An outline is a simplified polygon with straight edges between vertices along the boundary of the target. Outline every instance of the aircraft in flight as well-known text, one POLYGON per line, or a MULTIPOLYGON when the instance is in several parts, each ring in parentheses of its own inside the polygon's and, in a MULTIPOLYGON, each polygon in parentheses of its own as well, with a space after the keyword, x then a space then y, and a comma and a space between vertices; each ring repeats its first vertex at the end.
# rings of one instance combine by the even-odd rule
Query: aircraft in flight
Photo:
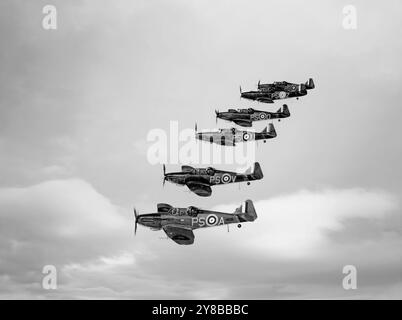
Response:
POLYGON ((244 109, 230 109, 226 112, 220 112, 217 110, 215 111, 217 119, 223 119, 221 120, 231 121, 240 126, 247 127, 251 127, 254 121, 269 120, 278 119, 279 122, 282 118, 286 118, 290 116, 289 108, 285 103, 282 108, 278 109, 276 112, 272 112, 256 110, 252 108, 244 109))
POLYGON ((284 81, 267 84, 262 84, 259 82, 257 86, 258 90, 256 91, 252 91, 242 92, 242 91, 240 86, 240 93, 242 98, 265 103, 274 103, 274 100, 277 100, 289 98, 294 98, 298 99, 299 97, 307 95, 307 91, 315 88, 314 80, 311 77, 308 82, 299 84, 291 83, 284 81))
POLYGON ((197 125, 195 128, 196 134, 196 139, 225 146, 236 146, 236 143, 254 141, 263 140, 265 144, 267 139, 276 138, 277 134, 273 124, 270 122, 268 131, 266 126, 261 132, 257 132, 242 130, 235 128, 230 128, 218 129, 214 131, 204 132, 197 132, 197 125))
POLYGON ((168 181, 180 185, 186 185, 188 189, 199 196, 206 197, 210 196, 212 192, 211 186, 228 184, 232 183, 245 182, 249 185, 251 181, 263 179, 263 174, 260 166, 258 162, 256 162, 252 171, 250 167, 245 173, 239 173, 228 171, 219 170, 211 167, 205 168, 194 168, 190 166, 183 165, 180 172, 176 172, 166 173, 166 168, 163 164, 163 175, 164 173, 163 186, 167 180, 168 181))
POLYGON ((194 235, 193 230, 195 229, 219 226, 237 223, 240 229, 242 222, 251 222, 255 220, 257 216, 252 200, 247 200, 232 213, 226 213, 215 211, 201 209, 193 206, 186 208, 175 208, 168 204, 162 203, 157 204, 157 213, 139 214, 134 207, 135 227, 134 232, 136 235, 138 224, 148 227, 155 231, 163 229, 169 238, 181 245, 189 245, 194 243, 194 235))

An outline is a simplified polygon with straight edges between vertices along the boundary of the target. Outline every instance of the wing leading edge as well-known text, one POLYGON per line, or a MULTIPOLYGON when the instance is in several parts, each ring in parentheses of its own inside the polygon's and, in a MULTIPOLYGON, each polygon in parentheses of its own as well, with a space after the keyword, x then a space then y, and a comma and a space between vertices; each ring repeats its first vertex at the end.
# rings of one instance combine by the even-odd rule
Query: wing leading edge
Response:
POLYGON ((188 228, 184 228, 180 226, 171 225, 167 225, 163 227, 163 229, 168 237, 177 243, 181 245, 190 245, 194 243, 194 238, 195 238, 194 234, 192 230, 188 228))

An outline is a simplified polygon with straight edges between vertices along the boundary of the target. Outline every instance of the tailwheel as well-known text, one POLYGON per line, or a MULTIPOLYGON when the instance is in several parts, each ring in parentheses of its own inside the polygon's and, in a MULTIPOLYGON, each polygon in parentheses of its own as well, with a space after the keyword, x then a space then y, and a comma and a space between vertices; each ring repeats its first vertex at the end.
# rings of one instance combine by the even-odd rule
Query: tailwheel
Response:
POLYGON ((241 224, 238 224, 237 227, 240 228, 241 228, 241 224))
POLYGON ((250 185, 250 182, 247 182, 247 185, 250 185))

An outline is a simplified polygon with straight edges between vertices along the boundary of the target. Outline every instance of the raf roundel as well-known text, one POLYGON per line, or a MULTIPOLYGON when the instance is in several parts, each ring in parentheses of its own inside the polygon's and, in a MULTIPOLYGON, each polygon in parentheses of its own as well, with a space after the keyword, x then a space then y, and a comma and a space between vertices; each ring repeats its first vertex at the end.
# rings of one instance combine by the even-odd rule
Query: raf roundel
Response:
POLYGON ((261 113, 260 115, 260 119, 265 119, 266 118, 266 114, 265 113, 261 113))
POLYGON ((222 181, 223 183, 227 183, 230 182, 231 178, 232 177, 228 174, 224 174, 223 176, 222 174, 222 181))
POLYGON ((250 134, 248 133, 244 133, 243 138, 244 141, 248 141, 250 138, 250 134))
POLYGON ((218 220, 216 215, 212 214, 211 214, 207 216, 206 221, 206 222, 208 226, 212 226, 216 225, 216 224, 218 220))
POLYGON ((286 98, 286 92, 282 91, 280 92, 279 93, 279 98, 282 99, 286 98))

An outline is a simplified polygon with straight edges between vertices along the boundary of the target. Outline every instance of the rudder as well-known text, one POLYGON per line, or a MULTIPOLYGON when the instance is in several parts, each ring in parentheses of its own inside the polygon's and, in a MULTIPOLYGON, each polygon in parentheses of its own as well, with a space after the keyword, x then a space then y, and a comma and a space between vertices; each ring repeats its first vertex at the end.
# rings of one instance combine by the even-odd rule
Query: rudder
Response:
POLYGON ((283 115, 288 117, 290 116, 290 112, 288 106, 285 104, 284 103, 282 113, 283 115))
POLYGON ((253 174, 254 179, 258 180, 263 178, 263 173, 260 165, 257 161, 254 165, 254 169, 253 174))
POLYGON ((314 82, 312 78, 311 79, 310 77, 308 82, 306 82, 306 88, 309 89, 314 89, 315 87, 315 86, 314 82))
POLYGON ((236 209, 235 214, 238 216, 240 220, 247 221, 253 221, 257 219, 257 214, 254 206, 252 201, 250 200, 246 200, 240 207, 236 209))
POLYGON ((268 134, 272 137, 276 137, 277 135, 274 125, 271 123, 269 125, 269 129, 268 134))

